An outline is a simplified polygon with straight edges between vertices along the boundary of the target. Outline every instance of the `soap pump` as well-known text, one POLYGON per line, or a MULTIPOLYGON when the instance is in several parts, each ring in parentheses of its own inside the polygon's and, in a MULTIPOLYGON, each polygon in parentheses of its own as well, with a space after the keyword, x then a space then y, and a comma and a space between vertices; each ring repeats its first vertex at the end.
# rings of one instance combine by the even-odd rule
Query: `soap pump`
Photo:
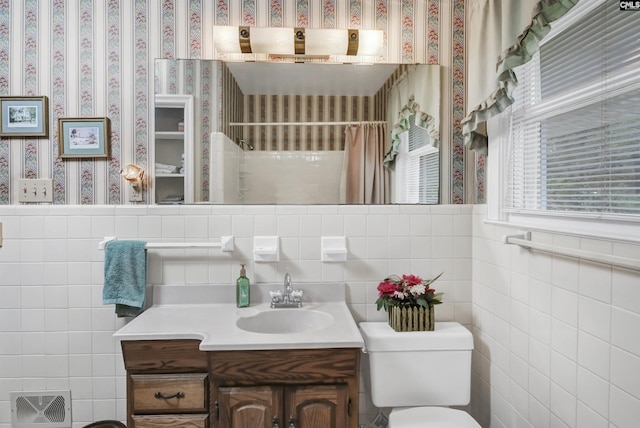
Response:
POLYGON ((241 264, 240 276, 238 278, 236 282, 236 304, 238 308, 242 308, 250 306, 250 282, 246 275, 245 264, 241 264))

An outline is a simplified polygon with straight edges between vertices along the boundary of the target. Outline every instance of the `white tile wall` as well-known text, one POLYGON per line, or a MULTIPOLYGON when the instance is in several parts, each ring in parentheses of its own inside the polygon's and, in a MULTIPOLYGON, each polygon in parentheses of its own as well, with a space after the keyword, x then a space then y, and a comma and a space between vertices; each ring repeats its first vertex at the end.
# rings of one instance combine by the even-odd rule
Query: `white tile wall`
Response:
MULTIPOLYGON (((485 223, 485 207, 476 206, 473 217, 473 279, 472 283, 473 329, 475 340, 471 413, 486 427, 630 428, 640 426, 640 341, 638 337, 640 319, 640 273, 617 268, 604 264, 590 263, 528 250, 502 244, 501 236, 517 232, 512 229, 485 223)), ((535 239, 556 244, 640 258, 640 247, 627 244, 536 234, 535 239)))
MULTIPOLYGON (((202 284, 227 287, 237 277, 239 261, 250 260, 253 234, 278 234, 282 244, 281 262, 272 264, 249 264, 248 270, 253 282, 279 281, 286 270, 298 281, 345 281, 348 285, 348 301, 356 320, 383 320, 384 314, 375 311, 376 283, 388 273, 418 272, 426 276, 445 271, 438 288, 445 291, 446 303, 438 308, 438 320, 456 320, 471 326, 475 337, 471 413, 486 427, 636 427, 640 416, 640 343, 636 337, 640 326, 640 274, 631 271, 524 250, 501 242, 502 235, 514 232, 507 228, 484 223, 484 207, 456 206, 419 207, 407 206, 292 206, 87 207, 67 206, 10 206, 0 208, 5 242, 0 251, 0 428, 10 427, 9 390, 72 389, 75 428, 95 419, 125 418, 124 372, 119 348, 110 336, 124 322, 114 317, 113 308, 101 304, 103 254, 96 247, 105 234, 156 241, 211 240, 227 234, 236 235, 236 251, 231 255, 211 250, 150 252, 149 282, 160 284, 202 284), (320 263, 320 239, 322 235, 344 234, 348 237, 349 259, 345 264, 320 263)), ((539 235, 535 239, 638 257, 638 247, 609 242, 568 239, 539 235)), ((361 406, 362 422, 369 422, 374 411, 363 384, 361 406)))
MULTIPOLYGON (((125 322, 116 318, 112 307, 101 304, 104 253, 98 250, 98 242, 108 235, 152 241, 199 241, 216 240, 222 235, 235 235, 236 250, 231 254, 210 250, 158 250, 149 252, 149 282, 156 284, 211 284, 215 286, 231 286, 238 274, 240 261, 249 261, 247 269, 252 282, 279 282, 288 270, 296 281, 343 281, 347 283, 348 303, 356 320, 384 320, 384 313, 375 311, 376 284, 389 273, 413 273, 429 276, 445 271, 436 286, 445 292, 445 303, 438 307, 437 318, 471 324, 471 280, 472 206, 339 206, 335 205, 227 206, 12 206, 0 207, 0 220, 3 224, 4 241, 0 251, 0 428, 10 428, 9 392, 23 390, 72 389, 74 428, 99 419, 125 419, 124 371, 119 346, 110 336, 125 322), (282 246, 281 262, 256 264, 251 261, 253 234, 279 234, 282 246), (320 262, 320 237, 324 235, 346 235, 349 255, 345 263, 328 264, 320 262)), ((361 405, 362 423, 369 422, 375 412, 362 383, 361 405)), ((615 286, 622 293, 631 293, 632 280, 619 275, 615 286)), ((620 394, 632 394, 638 392, 622 383, 620 394)), ((616 354, 616 360, 630 365, 634 361, 616 354)), ((626 338, 615 336, 615 340, 623 342, 626 338)))

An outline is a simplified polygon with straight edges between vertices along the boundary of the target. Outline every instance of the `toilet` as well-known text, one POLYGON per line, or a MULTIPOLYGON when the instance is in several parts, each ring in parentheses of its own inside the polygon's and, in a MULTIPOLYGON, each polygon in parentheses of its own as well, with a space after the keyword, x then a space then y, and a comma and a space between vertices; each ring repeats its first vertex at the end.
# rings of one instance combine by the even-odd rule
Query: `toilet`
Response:
POLYGON ((358 324, 365 343, 366 352, 369 356, 371 391, 371 397, 375 407, 392 407, 388 428, 480 428, 479 424, 467 413, 447 406, 463 406, 468 404, 470 399, 471 357, 473 346, 473 338, 470 331, 457 322, 436 322, 435 331, 425 332, 395 332, 386 322, 363 322, 358 324))

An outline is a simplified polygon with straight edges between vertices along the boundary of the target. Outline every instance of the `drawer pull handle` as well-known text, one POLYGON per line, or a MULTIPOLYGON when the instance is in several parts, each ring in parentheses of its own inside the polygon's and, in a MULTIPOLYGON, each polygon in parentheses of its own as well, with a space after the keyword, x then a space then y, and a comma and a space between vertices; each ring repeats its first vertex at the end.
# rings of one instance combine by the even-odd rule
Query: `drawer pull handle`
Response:
POLYGON ((184 398, 185 396, 184 392, 177 392, 171 395, 165 394, 161 392, 156 392, 154 395, 155 398, 160 399, 169 399, 176 398, 181 399, 179 398, 184 398))

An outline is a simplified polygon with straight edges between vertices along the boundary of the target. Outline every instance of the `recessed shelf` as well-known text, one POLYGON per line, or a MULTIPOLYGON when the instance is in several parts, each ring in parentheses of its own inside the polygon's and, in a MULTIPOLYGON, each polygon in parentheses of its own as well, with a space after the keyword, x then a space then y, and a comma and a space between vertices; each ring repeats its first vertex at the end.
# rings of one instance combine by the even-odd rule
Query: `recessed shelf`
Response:
POLYGON ((194 190, 195 172, 193 166, 194 139, 193 120, 194 103, 192 95, 183 95, 173 94, 169 95, 159 94, 155 96, 155 108, 154 143, 151 149, 151 153, 154 164, 149 166, 152 175, 151 186, 154 195, 153 202, 160 204, 167 204, 190 203, 194 202, 194 190), (180 170, 181 172, 167 172, 180 170), (175 196, 180 196, 179 201, 175 196))
POLYGON ((184 138, 185 133, 176 131, 175 132, 171 131, 167 131, 165 132, 155 132, 154 136, 155 135, 156 139, 181 140, 185 139, 184 138))
POLYGON ((183 178, 186 176, 183 174, 174 173, 168 174, 158 173, 154 176, 156 176, 156 178, 183 178))

